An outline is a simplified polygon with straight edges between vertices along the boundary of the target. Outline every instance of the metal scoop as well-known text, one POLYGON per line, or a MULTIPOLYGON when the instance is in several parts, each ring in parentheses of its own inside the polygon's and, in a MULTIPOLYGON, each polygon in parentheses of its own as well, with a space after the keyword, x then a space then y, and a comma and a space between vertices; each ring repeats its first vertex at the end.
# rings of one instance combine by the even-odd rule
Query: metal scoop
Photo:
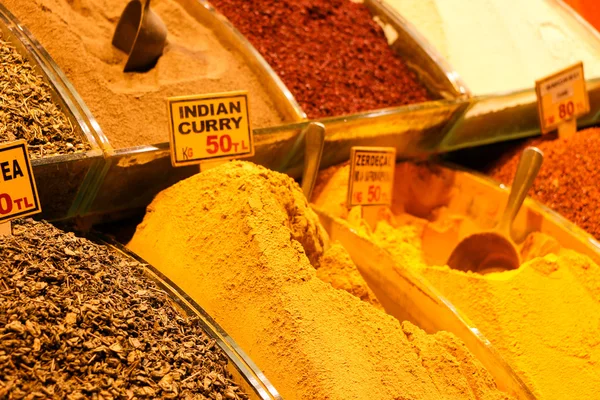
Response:
POLYGON ((453 269, 483 273, 495 272, 516 269, 520 264, 520 257, 515 245, 511 238, 511 229, 513 221, 518 213, 525 198, 535 179, 543 161, 543 153, 535 147, 528 147, 524 151, 519 162, 511 188, 509 197, 506 207, 498 225, 491 231, 474 234, 462 240, 450 255, 447 264, 453 269))
POLYGON ((303 133, 305 142, 304 161, 304 165, 302 181, 302 189, 305 196, 309 201, 311 197, 318 173, 323 151, 325 134, 325 128, 323 124, 316 122, 312 122, 307 127, 303 133))
POLYGON ((126 6, 118 22, 112 41, 112 45, 129 55, 124 68, 124 72, 138 71, 143 72, 151 69, 162 54, 165 45, 167 34, 167 29, 162 19, 150 9, 150 0, 132 0, 126 6))

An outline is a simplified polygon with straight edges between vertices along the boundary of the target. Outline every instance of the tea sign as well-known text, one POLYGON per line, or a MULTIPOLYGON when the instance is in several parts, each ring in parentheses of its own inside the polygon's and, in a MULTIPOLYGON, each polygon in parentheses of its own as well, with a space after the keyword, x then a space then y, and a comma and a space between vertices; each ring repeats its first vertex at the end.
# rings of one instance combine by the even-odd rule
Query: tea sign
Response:
POLYGON ((10 230, 10 226, 9 221, 14 219, 32 215, 41 212, 41 208, 39 200, 36 186, 25 141, 20 140, 15 142, 11 142, 0 145, 0 224, 3 225, 1 230, 5 233, 10 230))

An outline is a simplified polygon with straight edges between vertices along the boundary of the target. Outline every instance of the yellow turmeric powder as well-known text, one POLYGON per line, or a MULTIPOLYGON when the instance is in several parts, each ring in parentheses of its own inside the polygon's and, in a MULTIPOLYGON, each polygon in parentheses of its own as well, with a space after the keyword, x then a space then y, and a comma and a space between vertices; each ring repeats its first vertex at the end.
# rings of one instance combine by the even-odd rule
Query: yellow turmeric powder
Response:
MULTIPOLYGON (((446 266, 436 266, 430 259, 444 259, 460 239, 477 229, 490 228, 503 204, 490 204, 490 199, 465 195, 466 186, 458 187, 450 174, 425 166, 398 164, 397 169, 403 169, 405 175, 395 174, 405 180, 416 179, 414 183, 403 182, 395 187, 395 217, 381 220, 369 235, 374 242, 390 252, 399 266, 418 270, 445 296, 467 315, 500 352, 540 399, 597 399, 600 383, 600 267, 587 257, 570 250, 562 249, 555 239, 538 232, 531 233, 519 246, 523 263, 518 270, 483 275, 453 270, 446 266), (427 195, 425 202, 421 202, 419 193, 437 193, 443 201, 437 202, 427 195), (418 210, 421 218, 401 213, 409 209, 418 210), (470 215, 455 215, 452 210, 464 210, 470 215)), ((313 200, 316 205, 339 217, 346 218, 339 204, 345 198, 348 168, 341 166, 326 170, 319 178, 313 200)), ((355 218, 347 220, 352 224, 358 224, 355 218)))
POLYGON ((352 261, 349 254, 342 245, 336 242, 331 245, 324 254, 317 270, 317 277, 337 289, 343 290, 351 294, 383 311, 383 308, 352 261))
POLYGON ((410 399, 414 400, 467 399, 494 400, 510 397, 498 390, 489 374, 458 339, 449 334, 428 335, 408 322, 401 323, 373 306, 318 279, 318 268, 328 269, 327 236, 296 183, 288 177, 245 162, 228 163, 181 181, 157 196, 128 246, 155 266, 202 306, 233 338, 263 371, 285 399, 410 399))

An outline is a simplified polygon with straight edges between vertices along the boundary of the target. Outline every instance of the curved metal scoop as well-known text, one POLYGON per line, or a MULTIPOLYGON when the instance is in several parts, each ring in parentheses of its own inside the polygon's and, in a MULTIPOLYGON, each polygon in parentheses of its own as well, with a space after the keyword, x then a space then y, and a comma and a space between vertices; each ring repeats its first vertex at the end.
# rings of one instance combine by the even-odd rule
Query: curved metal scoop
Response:
POLYGON ((165 45, 167 34, 167 29, 162 19, 150 9, 150 0, 132 0, 126 6, 118 22, 112 41, 112 45, 129 55, 124 68, 124 72, 138 71, 142 72, 151 69, 162 54, 165 45))
POLYGON ((323 124, 316 122, 311 122, 302 133, 305 141, 304 166, 302 180, 302 190, 309 203, 311 198, 312 192, 315 184, 321 161, 324 144, 325 134, 325 128, 323 124))
POLYGON ((483 273, 495 272, 519 268, 520 262, 520 257, 515 245, 511 238, 511 227, 514 219, 518 213, 525 198, 535 179, 543 161, 543 153, 535 147, 528 147, 524 151, 519 162, 515 176, 513 180, 508 201, 500 221, 494 230, 475 234, 463 239, 453 251, 446 263, 453 269, 483 273))

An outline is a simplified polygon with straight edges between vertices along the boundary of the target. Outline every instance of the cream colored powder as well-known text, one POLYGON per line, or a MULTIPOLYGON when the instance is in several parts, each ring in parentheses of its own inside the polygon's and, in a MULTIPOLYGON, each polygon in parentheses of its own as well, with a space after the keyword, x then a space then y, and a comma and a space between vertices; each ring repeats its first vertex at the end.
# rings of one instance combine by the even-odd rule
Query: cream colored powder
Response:
POLYGON ((551 0, 429 0, 425 1, 403 0, 385 0, 416 27, 446 58, 462 77, 468 86, 475 94, 480 95, 529 88, 533 88, 536 80, 583 60, 586 77, 600 77, 600 42, 562 12, 551 0))
POLYGON ((267 92, 240 56, 232 52, 222 44, 212 31, 198 22, 183 9, 176 0, 152 0, 152 9, 163 19, 169 32, 166 47, 156 66, 146 73, 123 73, 126 55, 111 45, 114 28, 128 0, 4 0, 3 4, 25 24, 63 70, 91 111, 115 148, 154 144, 169 141, 166 97, 248 89, 252 126, 256 128, 279 124, 283 119, 277 112, 267 92))
POLYGON ((148 212, 128 246, 170 278, 203 307, 233 338, 263 371, 285 399, 503 399, 508 397, 497 390, 491 377, 455 337, 443 334, 429 335, 408 323, 403 324, 367 303, 318 279, 316 268, 326 268, 328 254, 323 252, 328 239, 297 184, 289 177, 246 162, 235 162, 224 164, 180 182, 159 194, 149 207, 148 212))
MULTIPOLYGON (((491 342, 540 399, 573 399, 580 400, 596 398, 600 382, 600 267, 587 257, 561 247, 557 240, 539 232, 531 233, 519 246, 523 263, 518 270, 483 275, 458 271, 432 263, 431 259, 441 258, 443 263, 460 240, 474 231, 492 227, 498 214, 499 202, 485 197, 473 187, 458 181, 451 171, 430 165, 401 163, 396 166, 396 177, 402 171, 401 180, 396 182, 394 190, 394 215, 381 219, 373 231, 360 229, 361 233, 370 237, 373 242, 389 251, 399 266, 419 271, 446 297, 466 315, 491 342), (417 210, 422 218, 405 214, 403 210, 417 210), (432 194, 444 201, 432 202, 432 194), (466 211, 463 215, 455 215, 456 210, 466 211)), ((313 202, 321 209, 348 220, 351 225, 361 229, 363 224, 353 213, 341 212, 347 188, 348 166, 326 169, 318 178, 313 202)))

